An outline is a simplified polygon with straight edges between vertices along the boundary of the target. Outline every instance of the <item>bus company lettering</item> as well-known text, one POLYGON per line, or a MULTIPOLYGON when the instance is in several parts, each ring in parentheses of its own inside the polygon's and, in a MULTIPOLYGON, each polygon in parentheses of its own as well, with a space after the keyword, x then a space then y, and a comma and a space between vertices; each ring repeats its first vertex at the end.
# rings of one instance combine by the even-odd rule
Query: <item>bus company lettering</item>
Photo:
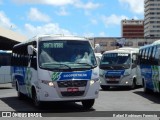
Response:
POLYGON ((82 74, 78 73, 76 74, 67 74, 63 76, 65 77, 87 77, 87 74, 82 74))
POLYGON ((79 72, 62 72, 60 76, 59 80, 64 80, 77 79, 83 79, 87 80, 91 79, 91 76, 92 72, 90 69, 89 71, 79 72))
POLYGON ((43 46, 43 48, 63 48, 63 43, 44 43, 43 46))

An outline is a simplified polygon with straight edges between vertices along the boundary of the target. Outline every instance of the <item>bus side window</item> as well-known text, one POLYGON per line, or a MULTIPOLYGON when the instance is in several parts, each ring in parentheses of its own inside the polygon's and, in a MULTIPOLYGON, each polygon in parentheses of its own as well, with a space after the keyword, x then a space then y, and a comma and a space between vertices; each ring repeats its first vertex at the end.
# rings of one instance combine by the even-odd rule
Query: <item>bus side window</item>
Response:
POLYGON ((153 50, 153 47, 151 47, 149 53, 148 60, 151 65, 153 64, 152 54, 153 50))
POLYGON ((153 58, 154 62, 153 61, 154 65, 158 65, 158 57, 157 46, 154 46, 153 58))
POLYGON ((34 52, 34 53, 31 57, 31 67, 33 67, 36 71, 37 69, 37 61, 36 52, 34 52))

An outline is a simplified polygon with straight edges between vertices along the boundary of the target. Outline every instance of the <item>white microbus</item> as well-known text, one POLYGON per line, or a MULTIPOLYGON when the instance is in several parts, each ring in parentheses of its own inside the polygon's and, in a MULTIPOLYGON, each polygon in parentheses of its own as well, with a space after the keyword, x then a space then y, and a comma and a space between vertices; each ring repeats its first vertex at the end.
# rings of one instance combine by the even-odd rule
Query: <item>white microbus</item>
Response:
POLYGON ((10 71, 11 67, 11 56, 12 52, 10 51, 0 50, 0 84, 9 83, 11 82, 11 71, 10 73, 11 69, 10 71))
POLYGON ((99 72, 94 52, 89 41, 84 38, 71 36, 51 35, 45 35, 43 36, 38 36, 32 39, 27 42, 18 44, 14 46, 13 50, 12 59, 12 75, 13 85, 16 89, 18 93, 18 97, 21 98, 25 95, 32 98, 35 106, 37 107, 41 106, 41 103, 45 101, 81 101, 83 106, 87 109, 91 108, 93 105, 95 100, 98 96, 100 84, 99 86, 99 72))
POLYGON ((100 67, 100 79, 101 83, 100 84, 102 89, 105 90, 109 89, 112 86, 116 87, 121 86, 130 86, 133 90, 136 86, 137 85, 142 85, 141 75, 140 73, 140 69, 138 65, 137 66, 138 56, 138 52, 139 52, 138 48, 120 48, 113 50, 104 52, 102 57, 101 60, 99 67, 100 67))

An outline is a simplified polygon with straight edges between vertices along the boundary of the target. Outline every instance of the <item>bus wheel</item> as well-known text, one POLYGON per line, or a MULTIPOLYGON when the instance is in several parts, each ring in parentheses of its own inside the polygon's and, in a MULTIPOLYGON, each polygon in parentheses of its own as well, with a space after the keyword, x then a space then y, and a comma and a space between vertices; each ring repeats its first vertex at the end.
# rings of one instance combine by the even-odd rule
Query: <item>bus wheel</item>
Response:
POLYGON ((101 85, 102 90, 109 90, 110 88, 110 86, 107 86, 101 85))
POLYGON ((134 79, 130 88, 133 89, 137 88, 136 87, 136 79, 134 79))
POLYGON ((32 90, 32 97, 34 106, 39 109, 42 108, 42 102, 38 100, 36 92, 34 88, 32 90))
POLYGON ((23 100, 24 98, 24 93, 23 95, 20 91, 19 85, 16 81, 16 85, 17 95, 19 100, 23 100))
POLYGON ((83 99, 82 104, 85 109, 90 109, 94 104, 95 100, 93 99, 89 100, 84 100, 83 99))
POLYGON ((145 93, 150 93, 150 90, 147 88, 145 83, 143 79, 143 89, 145 93))

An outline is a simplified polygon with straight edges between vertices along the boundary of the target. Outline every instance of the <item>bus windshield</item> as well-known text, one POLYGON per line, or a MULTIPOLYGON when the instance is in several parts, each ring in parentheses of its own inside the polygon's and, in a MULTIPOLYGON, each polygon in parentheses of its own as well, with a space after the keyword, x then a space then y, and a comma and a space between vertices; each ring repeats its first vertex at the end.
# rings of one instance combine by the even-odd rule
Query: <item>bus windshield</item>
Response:
POLYGON ((130 67, 131 63, 131 58, 130 54, 126 53, 106 53, 108 54, 104 54, 101 60, 100 66, 103 67, 110 69, 117 69, 115 68, 120 69, 128 69, 130 67))
POLYGON ((60 69, 77 69, 79 68, 84 69, 88 69, 93 68, 97 66, 97 63, 95 58, 94 53, 89 42, 87 41, 81 41, 75 40, 77 41, 69 40, 50 40, 48 41, 40 41, 39 44, 39 64, 40 68, 45 69, 53 70, 60 69))

